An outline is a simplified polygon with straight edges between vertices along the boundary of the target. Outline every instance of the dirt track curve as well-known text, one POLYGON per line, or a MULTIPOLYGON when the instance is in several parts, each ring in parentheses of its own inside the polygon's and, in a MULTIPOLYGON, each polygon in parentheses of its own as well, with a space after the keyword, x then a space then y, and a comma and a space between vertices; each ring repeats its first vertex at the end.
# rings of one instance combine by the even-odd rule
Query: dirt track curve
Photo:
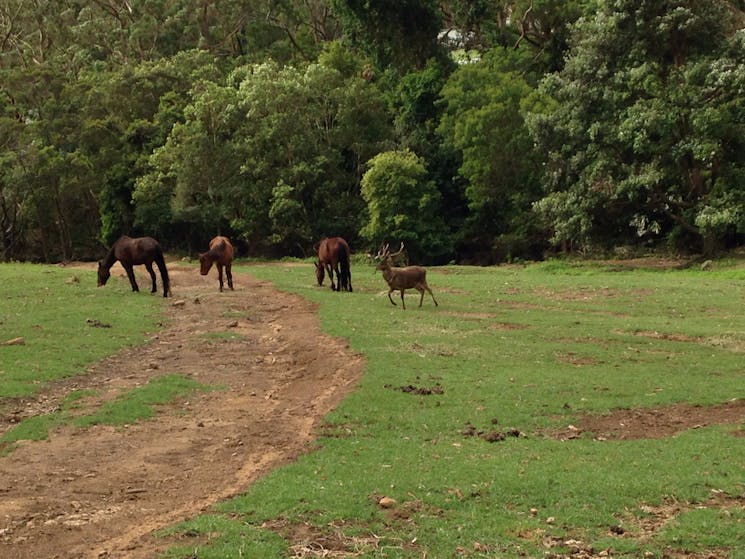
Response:
MULTIPOLYGON (((235 292, 219 293, 215 269, 205 278, 193 267, 169 264, 174 297, 166 303, 167 325, 144 346, 126 350, 92 366, 88 375, 54 385, 33 400, 14 402, 12 413, 0 418, 0 433, 24 416, 55 408, 71 390, 92 389, 96 395, 85 401, 81 413, 159 375, 177 373, 223 389, 192 393, 187 400, 160 409, 157 418, 122 427, 98 426, 83 430, 67 427, 54 432, 48 441, 26 443, 0 460, 0 557, 17 559, 112 558, 150 559, 170 543, 153 536, 153 531, 198 514, 219 501, 244 491, 253 481, 276 466, 292 460, 307 449, 318 421, 354 386, 362 373, 362 359, 352 354, 344 341, 329 339, 318 352, 321 333, 313 305, 295 296, 278 292, 270 285, 239 271, 235 276, 235 292), (209 333, 234 333, 233 339, 209 333)), ((93 281, 93 267, 81 267, 81 275, 93 281)), ((111 270, 114 278, 125 274, 118 264, 111 270)), ((137 278, 142 286, 149 283, 140 270, 137 278)), ((148 292, 125 296, 150 297, 148 292)))

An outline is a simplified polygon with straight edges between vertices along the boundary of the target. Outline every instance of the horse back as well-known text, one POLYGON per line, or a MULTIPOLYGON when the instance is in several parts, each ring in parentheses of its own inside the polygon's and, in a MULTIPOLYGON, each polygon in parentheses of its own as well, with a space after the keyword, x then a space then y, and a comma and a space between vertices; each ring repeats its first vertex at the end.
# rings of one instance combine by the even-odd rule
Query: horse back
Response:
POLYGON ((114 248, 116 258, 121 262, 132 265, 148 264, 153 262, 158 256, 162 256, 162 250, 158 242, 151 237, 131 238, 127 236, 122 236, 116 242, 114 248))
POLYGON ((211 253, 215 255, 217 261, 221 264, 226 264, 232 262, 234 255, 234 249, 229 239, 223 236, 216 236, 209 242, 209 249, 211 253))
POLYGON ((323 263, 335 264, 341 260, 345 260, 349 258, 349 247, 346 241, 340 237, 324 238, 319 245, 318 254, 319 260, 323 263))

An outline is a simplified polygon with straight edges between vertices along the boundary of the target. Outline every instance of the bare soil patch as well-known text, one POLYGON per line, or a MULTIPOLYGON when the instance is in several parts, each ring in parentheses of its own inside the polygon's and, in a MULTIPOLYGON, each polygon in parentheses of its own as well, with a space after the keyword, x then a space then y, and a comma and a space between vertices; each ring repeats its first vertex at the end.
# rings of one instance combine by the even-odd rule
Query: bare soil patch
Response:
POLYGON ((713 406, 697 406, 683 403, 665 407, 637 409, 620 409, 604 415, 583 415, 576 424, 553 434, 559 439, 574 439, 587 432, 592 434, 593 438, 600 440, 623 440, 663 438, 673 436, 686 430, 715 425, 739 425, 739 429, 733 429, 733 435, 742 436, 745 421, 745 401, 739 399, 713 406))
MULTIPOLYGON (((85 403, 91 407, 164 374, 180 374, 220 389, 194 393, 187 400, 159 408, 158 418, 118 428, 99 426, 83 430, 67 427, 54 432, 46 442, 27 442, 0 460, 0 556, 18 559, 109 558, 151 558, 171 543, 152 535, 156 530, 199 514, 215 503, 242 492, 261 475, 307 451, 320 420, 355 386, 363 368, 362 358, 351 353, 345 342, 322 335, 313 305, 296 296, 278 292, 268 283, 259 281, 237 268, 235 272, 235 292, 219 293, 214 270, 207 278, 199 275, 197 268, 169 264, 174 298, 167 301, 167 325, 144 346, 126 350, 92 366, 87 375, 53 385, 32 401, 12 401, 11 412, 0 420, 0 433, 24 417, 55 409, 71 390, 91 389, 96 395, 85 403)), ((143 292, 122 295, 128 297, 158 297, 143 292)), ((111 270, 114 277, 125 274, 118 264, 111 270)), ((140 285, 149 285, 143 276, 140 285)))

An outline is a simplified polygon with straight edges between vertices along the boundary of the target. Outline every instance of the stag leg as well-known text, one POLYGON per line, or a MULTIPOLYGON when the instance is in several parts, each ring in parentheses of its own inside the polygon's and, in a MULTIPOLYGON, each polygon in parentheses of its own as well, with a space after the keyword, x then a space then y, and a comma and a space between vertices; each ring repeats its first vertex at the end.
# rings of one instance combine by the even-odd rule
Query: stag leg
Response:
POLYGON ((228 263, 225 267, 228 285, 228 286, 230 290, 234 290, 232 278, 232 263, 228 263))
MULTIPOLYGON (((428 291, 432 298, 435 305, 438 306, 438 304, 431 289, 427 286, 425 286, 425 289, 428 291)), ((423 298, 423 293, 422 296, 423 298)))
POLYGON ((218 271, 219 287, 219 291, 223 293, 223 288, 224 284, 223 279, 223 266, 219 261, 216 265, 218 271))
POLYGON ((393 300, 391 296, 391 294, 394 290, 395 289, 390 289, 388 293, 388 297, 391 303, 395 306, 397 306, 397 304, 393 300))
POLYGON ((132 265, 123 265, 126 272, 132 288, 132 292, 138 292, 139 290, 135 277, 132 265))
POLYGON ((423 302, 423 298, 426 290, 431 296, 435 305, 438 306, 438 304, 431 289, 427 285, 423 283, 416 286, 416 288, 420 293, 420 300, 419 307, 421 307, 423 302))
POLYGON ((405 310, 404 292, 406 290, 402 289, 401 288, 400 293, 402 304, 403 309, 405 310))
POLYGON ((156 276, 152 266, 152 263, 146 263, 145 266, 147 270, 151 277, 152 282, 152 286, 151 293, 155 293, 157 291, 156 280, 156 276))

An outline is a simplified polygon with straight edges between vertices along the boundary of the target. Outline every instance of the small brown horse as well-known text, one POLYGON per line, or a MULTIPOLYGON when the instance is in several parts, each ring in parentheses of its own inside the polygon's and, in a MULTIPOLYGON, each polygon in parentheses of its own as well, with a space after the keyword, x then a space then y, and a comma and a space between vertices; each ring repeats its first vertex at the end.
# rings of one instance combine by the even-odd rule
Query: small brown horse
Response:
POLYGON ((201 275, 207 275, 214 262, 218 270, 219 284, 219 291, 223 291, 223 267, 224 265, 229 289, 233 290, 232 271, 232 263, 234 255, 234 249, 229 239, 223 236, 216 236, 210 242, 208 251, 199 255, 201 275))
POLYGON ((144 265, 152 278, 152 293, 157 292, 156 276, 152 266, 153 262, 158 266, 163 284, 163 296, 167 297, 170 292, 170 283, 163 252, 158 242, 150 237, 132 238, 125 235, 119 238, 112 246, 105 258, 98 263, 98 286, 100 287, 106 284, 110 276, 110 269, 118 259, 126 272, 134 293, 139 291, 135 277, 133 266, 138 265, 144 265))
POLYGON ((323 284, 325 273, 327 271, 331 282, 331 289, 337 291, 342 290, 352 292, 350 261, 350 250, 346 241, 342 237, 322 238, 318 248, 318 260, 315 264, 317 281, 319 286, 323 284), (335 285, 333 274, 335 271, 338 279, 335 285))

